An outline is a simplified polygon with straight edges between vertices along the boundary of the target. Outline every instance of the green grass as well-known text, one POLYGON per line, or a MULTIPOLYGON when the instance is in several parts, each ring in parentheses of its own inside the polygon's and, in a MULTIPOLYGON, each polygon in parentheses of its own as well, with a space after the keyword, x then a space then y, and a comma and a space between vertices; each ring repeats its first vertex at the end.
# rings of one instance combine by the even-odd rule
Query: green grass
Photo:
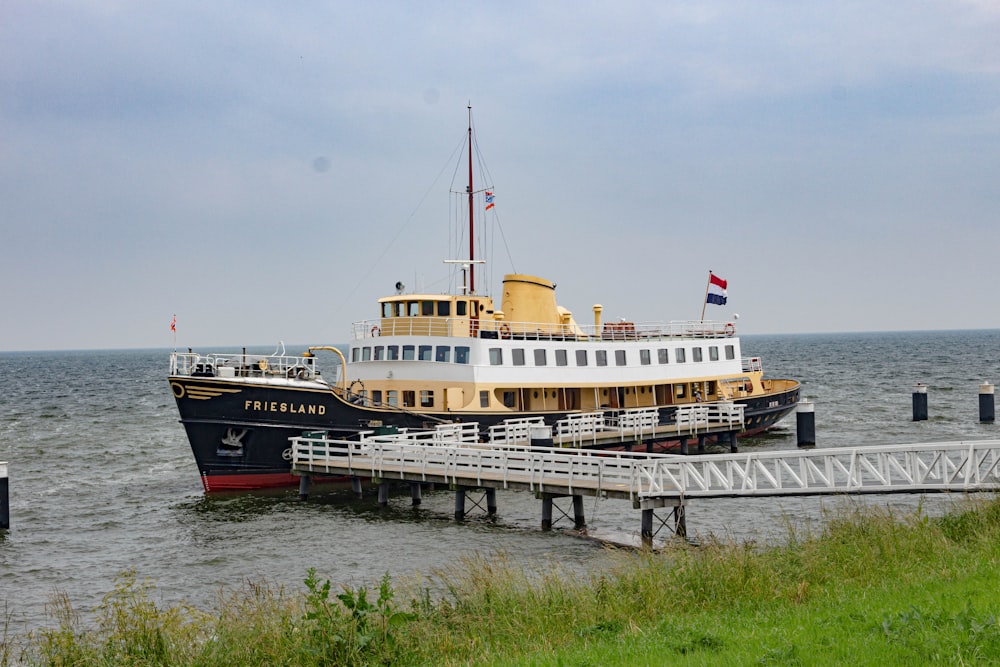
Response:
POLYGON ((386 576, 375 589, 338 589, 309 571, 302 591, 291 592, 249 582, 241 590, 225 593, 209 611, 180 606, 160 609, 150 599, 151 585, 127 571, 86 624, 63 594, 52 601, 52 626, 20 640, 6 637, 0 649, 0 664, 79 665, 696 665, 850 665, 999 664, 1000 652, 1000 500, 975 502, 948 516, 932 519, 921 513, 899 517, 886 510, 858 508, 837 515, 818 536, 790 533, 784 545, 766 548, 718 541, 695 547, 676 545, 657 553, 616 552, 612 568, 586 577, 516 563, 504 556, 476 557, 430 575, 428 581, 395 585, 386 576))

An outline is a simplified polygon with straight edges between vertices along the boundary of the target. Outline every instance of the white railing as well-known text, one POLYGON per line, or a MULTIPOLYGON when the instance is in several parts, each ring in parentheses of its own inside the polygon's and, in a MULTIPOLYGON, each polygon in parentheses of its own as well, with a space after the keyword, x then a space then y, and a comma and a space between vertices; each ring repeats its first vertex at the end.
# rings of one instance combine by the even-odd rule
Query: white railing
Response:
POLYGON ((696 435, 714 425, 727 424, 743 427, 744 421, 744 414, 745 406, 741 403, 724 402, 698 403, 678 406, 675 413, 675 422, 679 431, 685 431, 692 435, 696 435))
POLYGON ((383 478, 388 474, 411 480, 429 481, 442 479, 448 483, 481 485, 485 482, 503 489, 517 484, 533 491, 580 492, 595 494, 611 493, 623 497, 634 497, 634 492, 629 486, 634 478, 633 464, 649 455, 624 452, 602 452, 572 449, 540 449, 523 446, 458 446, 434 447, 396 442, 334 440, 323 436, 290 438, 292 467, 301 473, 345 474, 383 478))
POLYGON ((362 443, 393 443, 440 446, 459 446, 469 444, 478 443, 479 437, 479 426, 475 421, 466 423, 457 423, 439 424, 432 430, 413 430, 402 428, 393 433, 377 434, 373 431, 364 431, 360 433, 362 443))
POLYGON ((545 426, 544 418, 540 417, 525 418, 506 420, 502 423, 488 428, 488 438, 490 443, 500 444, 530 443, 532 427, 545 426))
POLYGON ((324 436, 290 438, 293 469, 302 474, 314 472, 382 477, 389 473, 404 479, 428 481, 442 479, 450 483, 508 488, 515 484, 534 491, 600 494, 637 500, 661 498, 804 495, 855 493, 916 493, 942 491, 1000 491, 1000 440, 879 446, 839 449, 763 452, 692 457, 573 449, 540 449, 523 446, 496 447, 463 443, 433 447, 411 442, 367 440, 362 442, 330 439, 324 436))
POLYGON ((683 338, 710 339, 725 338, 735 335, 735 326, 732 322, 710 321, 683 321, 638 323, 630 322, 607 322, 600 325, 588 325, 508 321, 504 320, 410 316, 397 317, 363 320, 352 324, 352 340, 359 341, 391 335, 402 336, 441 336, 482 337, 527 340, 606 340, 615 341, 638 340, 657 340, 683 338))
POLYGON ((605 416, 603 412, 572 414, 563 419, 557 421, 554 428, 554 434, 562 443, 569 442, 574 446, 581 447, 586 443, 596 444, 597 434, 606 429, 605 416))
POLYGON ((752 372, 763 372, 762 361, 760 357, 751 357, 747 358, 742 358, 742 370, 747 373, 752 372))
POLYGON ((321 374, 315 363, 316 358, 290 355, 271 355, 236 353, 222 354, 213 353, 205 354, 172 352, 170 359, 170 374, 174 376, 211 377, 284 377, 290 379, 316 379, 321 374))
POLYGON ((787 452, 759 452, 735 455, 712 455, 670 460, 652 459, 634 464, 636 477, 632 484, 640 496, 682 495, 690 497, 804 495, 811 494, 1000 490, 1000 440, 983 441, 897 445, 787 452))

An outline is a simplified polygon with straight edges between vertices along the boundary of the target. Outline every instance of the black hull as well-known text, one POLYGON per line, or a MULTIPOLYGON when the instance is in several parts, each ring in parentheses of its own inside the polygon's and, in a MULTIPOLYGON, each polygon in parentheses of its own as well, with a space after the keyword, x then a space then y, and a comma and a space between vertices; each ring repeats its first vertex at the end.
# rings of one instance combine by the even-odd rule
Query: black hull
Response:
MULTIPOLYGON (((440 423, 459 421, 478 422, 483 431, 505 419, 540 416, 550 424, 566 416, 565 412, 503 414, 489 413, 421 413, 369 408, 348 403, 328 389, 251 383, 214 378, 172 377, 170 383, 206 492, 244 490, 293 486, 299 482, 290 472, 290 438, 311 431, 325 431, 333 437, 349 439, 382 426, 427 430, 440 423)), ((798 402, 800 388, 796 385, 789 389, 740 400, 745 406, 745 428, 741 435, 754 435, 770 428, 792 411, 798 402)), ((673 408, 664 406, 661 419, 671 420, 673 408)), ((656 450, 665 449, 676 443, 658 442, 656 450)))

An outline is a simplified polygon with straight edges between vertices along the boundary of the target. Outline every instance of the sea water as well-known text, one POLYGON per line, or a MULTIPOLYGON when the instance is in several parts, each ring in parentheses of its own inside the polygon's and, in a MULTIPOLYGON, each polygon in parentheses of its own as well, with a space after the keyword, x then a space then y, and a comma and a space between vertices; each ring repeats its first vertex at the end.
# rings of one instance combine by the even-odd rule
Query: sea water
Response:
MULTIPOLYGON (((473 506, 465 522, 454 521, 454 495, 446 490, 428 491, 415 509, 405 488, 381 509, 373 492, 358 500, 346 489, 329 492, 316 489, 307 502, 298 501, 297 490, 205 496, 166 378, 169 350, 126 350, 19 353, 0 353, 0 460, 9 462, 11 530, 0 534, 0 608, 14 634, 54 623, 45 606, 58 594, 65 594, 85 618, 113 588, 117 576, 128 569, 155 584, 154 600, 164 605, 184 601, 209 609, 220 590, 239 588, 248 580, 268 582, 299 590, 309 567, 341 586, 371 585, 385 574, 409 581, 468 564, 467 555, 502 555, 532 569, 558 564, 564 570, 588 572, 607 566, 611 555, 601 542, 579 537, 566 517, 550 532, 540 531, 541 505, 529 492, 497 492, 498 516, 492 519, 473 506)), ((791 377, 802 381, 802 398, 814 401, 818 448, 1000 438, 1000 426, 978 422, 978 385, 1000 380, 1000 330, 812 335, 744 336, 743 353, 762 357, 767 377, 791 377), (928 385, 928 421, 912 421, 912 391, 916 382, 928 385)), ((725 499, 692 501, 687 508, 688 532, 703 540, 712 534, 728 540, 780 541, 787 531, 819 529, 829 511, 846 502, 876 503, 940 514, 962 498, 957 495, 875 496, 849 501, 839 498, 725 499)), ((627 501, 584 498, 588 532, 599 537, 635 536, 641 516, 627 501)), ((796 448, 795 418, 793 414, 768 434, 739 442, 741 451, 796 448)))

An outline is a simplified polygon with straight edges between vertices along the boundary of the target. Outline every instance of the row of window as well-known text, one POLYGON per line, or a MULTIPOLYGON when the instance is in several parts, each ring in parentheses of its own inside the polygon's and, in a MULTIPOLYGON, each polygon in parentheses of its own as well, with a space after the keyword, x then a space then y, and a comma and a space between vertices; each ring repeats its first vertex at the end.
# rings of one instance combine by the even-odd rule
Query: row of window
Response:
POLYGON ((382 346, 351 348, 351 362, 379 360, 412 360, 446 362, 454 361, 456 363, 469 364, 470 348, 467 346, 452 346, 410 345, 388 345, 382 346))
MULTIPOLYGON (((449 362, 469 364, 470 347, 466 346, 398 345, 351 348, 351 362, 379 360, 411 360, 449 362)), ((690 350, 692 362, 702 362, 705 358, 705 348, 696 346, 691 348, 677 348, 673 350, 674 363, 686 363, 688 349, 690 350)), ((549 350, 542 348, 533 349, 533 366, 546 366, 549 362, 549 350)), ((514 347, 510 352, 512 366, 526 366, 526 349, 514 347)), ((575 365, 581 367, 590 365, 591 355, 588 349, 575 350, 575 365)), ((554 354, 555 366, 569 366, 569 352, 564 349, 555 349, 554 354)), ((490 365, 504 365, 503 348, 489 348, 490 365)), ((593 363, 597 366, 608 366, 608 350, 593 350, 593 363)), ((670 350, 666 348, 655 349, 657 364, 670 364, 670 350)), ((649 349, 639 349, 639 365, 651 365, 654 350, 649 349)), ((626 349, 613 350, 615 366, 627 366, 626 349)), ((707 357, 711 362, 720 360, 719 346, 707 346, 707 357)), ((735 345, 724 345, 722 352, 726 360, 735 360, 735 345)))
MULTIPOLYGON (((548 349, 533 349, 533 366, 548 366, 548 349)), ((526 366, 526 356, 524 348, 515 348, 511 350, 512 362, 514 366, 526 366)), ((585 349, 575 350, 575 366, 588 366, 590 362, 590 351, 585 349)), ((503 365, 503 348, 489 348, 490 365, 503 365)), ((595 350, 593 357, 595 366, 608 366, 608 350, 595 350)), ((558 348, 555 352, 555 366, 568 366, 568 350, 558 348)), ((652 365, 652 349, 639 349, 639 365, 652 365)), ((670 349, 660 348, 656 350, 657 363, 662 364, 670 363, 670 349)), ((614 350, 615 366, 627 366, 627 350, 614 350)), ((690 347, 692 362, 700 362, 704 360, 704 348, 700 347, 690 347)), ((674 363, 686 363, 687 348, 675 348, 674 355, 674 363)), ((709 361, 719 361, 719 346, 708 346, 708 357, 709 361)), ((727 344, 724 348, 725 359, 730 360, 735 359, 735 347, 727 344)))
MULTIPOLYGON (((382 302, 382 318, 403 317, 432 316, 447 317, 451 315, 452 300, 425 300, 423 301, 398 301, 382 302)), ((469 312, 468 301, 458 300, 454 302, 456 316, 466 316, 469 312)), ((486 307, 476 301, 472 301, 472 315, 476 316, 478 310, 482 310, 486 307)))

